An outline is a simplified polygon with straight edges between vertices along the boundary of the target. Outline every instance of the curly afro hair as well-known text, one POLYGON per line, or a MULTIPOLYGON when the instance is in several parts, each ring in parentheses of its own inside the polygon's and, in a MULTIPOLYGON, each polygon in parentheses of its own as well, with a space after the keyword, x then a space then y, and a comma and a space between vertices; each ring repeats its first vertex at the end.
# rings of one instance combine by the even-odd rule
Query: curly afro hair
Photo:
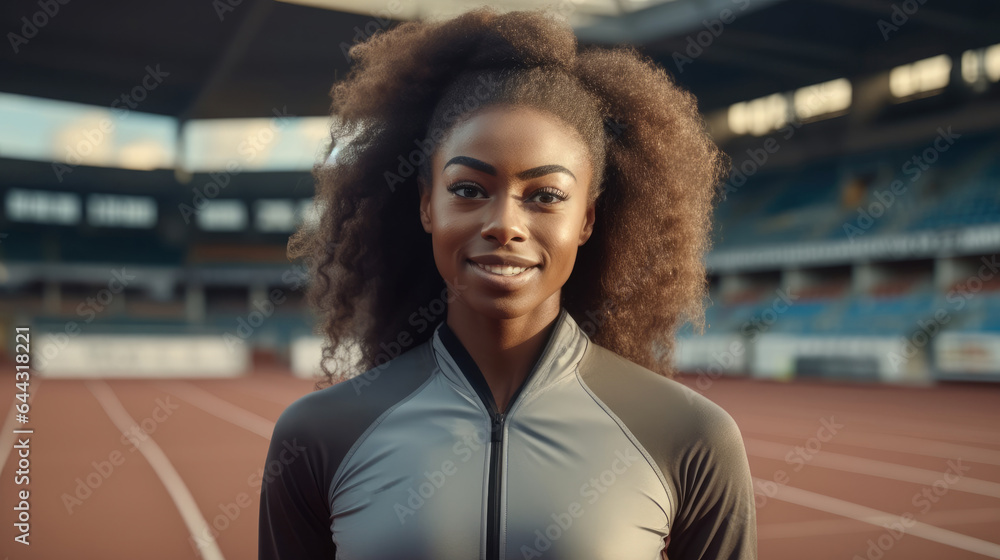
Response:
POLYGON ((355 64, 347 78, 331 88, 333 125, 329 144, 334 160, 314 167, 319 224, 301 227, 289 241, 289 258, 306 260, 312 277, 307 294, 325 338, 323 369, 328 383, 335 383, 381 366, 398 354, 429 339, 435 326, 444 320, 448 290, 435 266, 430 239, 419 222, 419 187, 429 183, 428 159, 454 126, 480 109, 493 104, 525 105, 548 111, 576 129, 588 145, 595 171, 590 194, 596 202, 596 223, 590 240, 579 249, 574 271, 562 289, 562 304, 594 342, 660 374, 670 377, 674 334, 685 320, 702 329, 707 286, 703 258, 708 248, 715 188, 728 169, 728 160, 710 139, 693 95, 681 89, 663 69, 631 47, 581 49, 570 26, 547 11, 500 12, 483 7, 441 22, 405 22, 350 48, 355 64))

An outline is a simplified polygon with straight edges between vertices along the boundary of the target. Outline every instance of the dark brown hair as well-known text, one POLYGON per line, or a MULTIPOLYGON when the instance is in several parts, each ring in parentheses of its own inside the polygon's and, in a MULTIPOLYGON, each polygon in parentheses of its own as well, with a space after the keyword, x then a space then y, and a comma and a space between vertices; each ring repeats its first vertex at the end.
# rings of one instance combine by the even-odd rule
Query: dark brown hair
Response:
POLYGON ((542 11, 500 13, 483 7, 443 22, 405 22, 350 49, 355 65, 345 80, 333 86, 331 145, 335 161, 315 166, 316 202, 322 213, 318 225, 304 226, 289 240, 289 257, 306 259, 311 275, 307 298, 320 317, 319 329, 326 338, 323 369, 330 384, 377 367, 428 339, 445 316, 447 290, 432 257, 431 238, 420 225, 418 184, 430 182, 426 161, 456 123, 491 104, 527 105, 550 112, 575 128, 588 146, 595 170, 590 196, 597 200, 594 234, 579 251, 573 272, 562 291, 562 304, 595 342, 662 375, 670 376, 674 333, 685 319, 702 327, 706 286, 703 257, 708 248, 715 188, 729 164, 708 135, 693 95, 681 89, 663 69, 631 47, 580 49, 569 25, 542 11))

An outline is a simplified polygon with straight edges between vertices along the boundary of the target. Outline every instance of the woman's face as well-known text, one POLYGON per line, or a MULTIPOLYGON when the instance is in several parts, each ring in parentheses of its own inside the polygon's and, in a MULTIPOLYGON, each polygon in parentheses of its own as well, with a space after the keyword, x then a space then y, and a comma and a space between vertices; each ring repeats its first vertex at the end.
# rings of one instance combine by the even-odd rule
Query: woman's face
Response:
POLYGON ((432 184, 421 191, 420 217, 425 230, 432 235, 433 252, 437 268, 456 296, 451 305, 465 306, 476 313, 498 319, 524 316, 551 298, 557 299, 573 268, 578 248, 591 237, 595 207, 589 202, 588 191, 592 173, 587 148, 574 129, 547 112, 521 106, 491 106, 455 126, 431 158, 432 184))

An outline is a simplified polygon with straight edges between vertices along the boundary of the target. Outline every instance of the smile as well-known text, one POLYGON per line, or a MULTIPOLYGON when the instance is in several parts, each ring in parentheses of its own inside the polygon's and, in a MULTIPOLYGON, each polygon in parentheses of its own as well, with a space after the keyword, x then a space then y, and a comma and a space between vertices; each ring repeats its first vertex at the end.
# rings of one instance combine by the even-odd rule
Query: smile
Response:
POLYGON ((516 276, 534 267, 518 267, 507 265, 508 266, 498 265, 486 265, 474 262, 475 261, 468 261, 483 270, 495 275, 502 276, 516 276))

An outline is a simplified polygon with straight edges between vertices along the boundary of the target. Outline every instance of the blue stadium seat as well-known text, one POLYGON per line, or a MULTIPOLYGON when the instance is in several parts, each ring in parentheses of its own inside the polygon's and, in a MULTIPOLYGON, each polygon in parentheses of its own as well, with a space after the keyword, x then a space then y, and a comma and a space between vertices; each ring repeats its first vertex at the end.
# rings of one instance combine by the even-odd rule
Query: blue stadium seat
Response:
POLYGON ((866 209, 876 202, 875 193, 887 194, 893 181, 902 181, 906 190, 895 196, 886 211, 863 230, 863 236, 971 225, 1000 223, 1000 141, 989 135, 961 137, 947 151, 936 154, 937 160, 917 176, 912 160, 927 150, 927 142, 895 149, 849 157, 840 161, 815 163, 803 168, 760 173, 729 193, 726 201, 719 204, 716 213, 715 245, 718 250, 814 239, 846 239, 844 224, 858 223, 858 207, 866 209), (841 207, 840 194, 843 178, 873 172, 879 176, 868 187, 868 196, 856 207, 841 207))

